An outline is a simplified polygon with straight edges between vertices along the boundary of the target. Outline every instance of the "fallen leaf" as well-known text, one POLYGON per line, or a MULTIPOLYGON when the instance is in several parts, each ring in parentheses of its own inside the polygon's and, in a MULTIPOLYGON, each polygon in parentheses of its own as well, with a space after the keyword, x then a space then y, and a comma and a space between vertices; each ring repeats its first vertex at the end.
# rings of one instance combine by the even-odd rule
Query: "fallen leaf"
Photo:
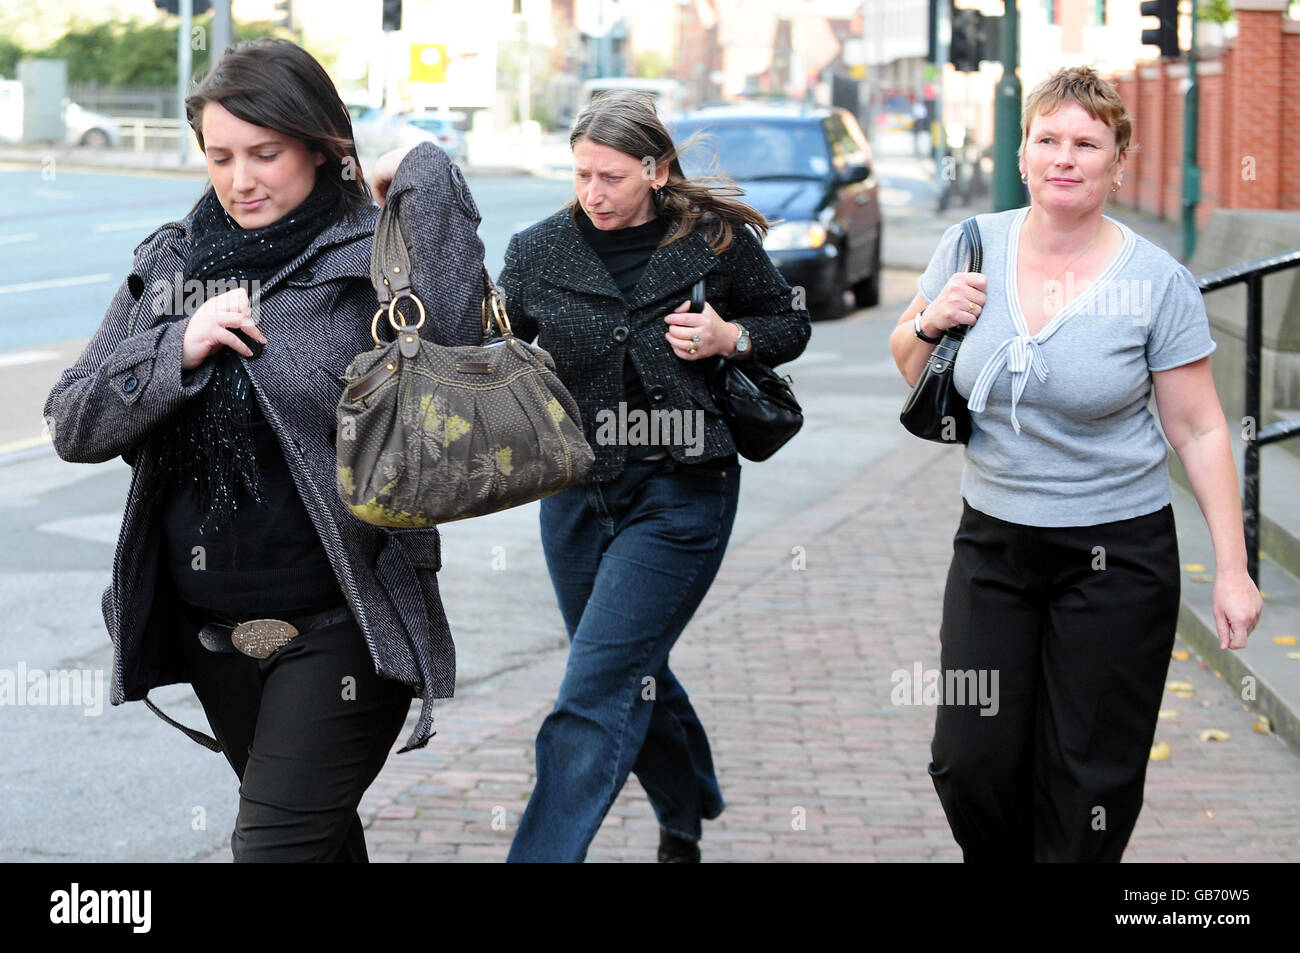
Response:
POLYGON ((1171 657, 1176 660, 1185 661, 1189 659, 1190 655, 1189 650, 1179 649, 1171 652, 1171 657))
POLYGON ((1180 691, 1174 693, 1177 697, 1187 699, 1194 697, 1194 691, 1180 691))
POLYGON ((1195 574, 1190 577, 1192 582, 1205 583, 1209 583, 1214 581, 1214 577, 1206 574, 1195 574))
POLYGON ((1207 809, 1205 812, 1207 818, 1213 819, 1214 815, 1212 811, 1207 809))
POLYGON ((1199 573, 1205 572, 1205 565, 1198 563, 1188 563, 1183 565, 1183 569, 1188 572, 1199 573))
POLYGON ((1172 718, 1176 717, 1178 713, 1177 710, 1171 709, 1160 709, 1158 713, 1158 718, 1172 718))
POLYGON ((1260 591, 1259 594, 1262 600, 1268 600, 1269 597, 1267 593, 1263 591, 1260 591))
POLYGON ((1161 741, 1151 747, 1149 758, 1153 761, 1161 761, 1169 758, 1171 751, 1169 745, 1165 742, 1161 741))
POLYGON ((1257 733, 1266 734, 1272 734, 1271 722, 1267 716, 1259 715, 1253 723, 1253 728, 1257 733))
POLYGON ((1177 692, 1182 691, 1191 691, 1195 688, 1190 682, 1180 681, 1171 681, 1166 684, 1166 690, 1177 692))
POLYGON ((1281 636, 1274 636, 1272 640, 1275 644, 1282 645, 1297 645, 1297 637, 1292 635, 1283 635, 1281 636))
POLYGON ((1200 739, 1203 743, 1211 741, 1220 742, 1229 740, 1230 736, 1228 732, 1217 729, 1206 729, 1200 732, 1200 739))
POLYGON ((1289 659, 1296 660, 1300 660, 1300 652, 1288 652, 1285 656, 1289 659))

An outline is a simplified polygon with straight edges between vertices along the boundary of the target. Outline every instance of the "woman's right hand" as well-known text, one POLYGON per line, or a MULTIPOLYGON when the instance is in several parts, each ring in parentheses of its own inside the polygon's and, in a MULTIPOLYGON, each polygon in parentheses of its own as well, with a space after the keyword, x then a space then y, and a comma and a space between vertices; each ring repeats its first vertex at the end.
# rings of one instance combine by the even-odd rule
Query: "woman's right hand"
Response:
POLYGON ((252 357, 252 350, 233 333, 236 328, 265 345, 267 341, 251 315, 251 305, 246 290, 237 288, 206 300, 188 321, 183 341, 182 368, 188 371, 198 367, 214 351, 222 346, 230 347, 246 357, 252 357))
POLYGON ((987 275, 978 272, 970 273, 959 272, 952 275, 934 301, 927 305, 921 315, 921 328, 928 336, 939 337, 952 327, 959 325, 973 325, 981 313, 986 300, 987 275))

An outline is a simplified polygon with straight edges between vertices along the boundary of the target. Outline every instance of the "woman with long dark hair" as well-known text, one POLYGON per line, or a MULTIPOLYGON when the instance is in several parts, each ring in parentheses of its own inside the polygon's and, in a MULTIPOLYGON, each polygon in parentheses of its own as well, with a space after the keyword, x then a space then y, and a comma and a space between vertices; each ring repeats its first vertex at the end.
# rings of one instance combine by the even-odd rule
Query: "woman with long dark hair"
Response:
POLYGON ((735 516, 740 473, 734 442, 705 382, 707 367, 719 358, 779 365, 800 355, 810 335, 809 318, 762 248, 763 216, 737 199, 737 190, 684 177, 674 143, 648 98, 611 92, 581 111, 571 130, 576 196, 566 208, 511 238, 501 279, 515 333, 546 348, 577 403, 597 459, 585 483, 541 501, 541 528, 545 555, 572 647, 556 706, 541 725, 536 744, 537 781, 511 848, 510 860, 580 860, 631 771, 637 774, 660 820, 660 861, 698 861, 702 819, 716 818, 724 806, 706 733, 667 658, 719 570, 735 516), (706 304, 701 312, 688 311, 692 285, 704 279, 706 304))
MULTIPOLYGON (((115 648, 112 703, 139 699, 197 741, 224 753, 241 780, 239 813, 230 843, 236 861, 366 861, 367 854, 357 804, 386 759, 415 695, 424 699, 420 720, 402 751, 426 744, 431 732, 431 700, 453 692, 455 656, 437 589, 437 531, 385 531, 356 521, 341 504, 335 486, 335 411, 345 365, 368 346, 375 295, 368 270, 376 213, 353 143, 350 119, 327 74, 305 50, 284 40, 256 40, 227 52, 187 100, 187 118, 206 157, 211 184, 186 219, 161 226, 137 248, 134 264, 87 349, 55 386, 45 407, 57 453, 69 461, 97 462, 121 455, 134 470, 104 614, 115 648), (192 683, 216 740, 167 719, 146 697, 150 688, 176 682, 192 683)), ((382 158, 378 167, 417 261, 438 261, 438 272, 413 273, 414 288, 429 309, 425 334, 444 344, 477 343, 482 246, 475 234, 479 216, 461 175, 441 151, 430 145, 382 158)))

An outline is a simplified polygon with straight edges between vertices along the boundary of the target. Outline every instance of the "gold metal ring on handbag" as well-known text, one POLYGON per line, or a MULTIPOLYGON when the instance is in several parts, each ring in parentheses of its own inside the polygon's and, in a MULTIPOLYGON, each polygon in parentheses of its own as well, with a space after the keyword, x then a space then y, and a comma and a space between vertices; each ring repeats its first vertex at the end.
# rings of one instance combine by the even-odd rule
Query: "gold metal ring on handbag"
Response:
POLYGON ((384 314, 385 310, 381 305, 376 311, 372 319, 371 328, 372 338, 375 342, 376 348, 384 347, 378 336, 378 323, 380 316, 384 314))
POLYGON ((490 297, 493 314, 498 330, 513 335, 513 333, 505 306, 494 289, 490 297))
POLYGON ((396 333, 406 330, 418 330, 425 324, 426 314, 422 303, 419 298, 408 292, 404 292, 394 297, 388 307, 388 314, 389 322, 396 333), (415 304, 419 313, 419 319, 417 323, 412 325, 407 322, 403 313, 402 318, 402 323, 398 323, 396 319, 398 312, 396 306, 403 297, 408 298, 415 304))

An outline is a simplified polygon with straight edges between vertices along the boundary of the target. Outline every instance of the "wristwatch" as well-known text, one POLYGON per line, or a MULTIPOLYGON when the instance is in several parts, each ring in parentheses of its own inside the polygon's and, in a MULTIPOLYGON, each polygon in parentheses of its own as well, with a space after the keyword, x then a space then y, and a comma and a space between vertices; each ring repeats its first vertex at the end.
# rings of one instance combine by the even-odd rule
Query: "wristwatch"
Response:
POLYGON ((921 312, 914 317, 914 329, 916 337, 927 343, 936 344, 942 340, 942 336, 932 337, 924 333, 921 327, 921 312))
POLYGON ((739 322, 731 322, 738 328, 739 332, 735 346, 735 352, 734 356, 742 356, 747 354, 751 347, 751 341, 749 333, 739 322))

